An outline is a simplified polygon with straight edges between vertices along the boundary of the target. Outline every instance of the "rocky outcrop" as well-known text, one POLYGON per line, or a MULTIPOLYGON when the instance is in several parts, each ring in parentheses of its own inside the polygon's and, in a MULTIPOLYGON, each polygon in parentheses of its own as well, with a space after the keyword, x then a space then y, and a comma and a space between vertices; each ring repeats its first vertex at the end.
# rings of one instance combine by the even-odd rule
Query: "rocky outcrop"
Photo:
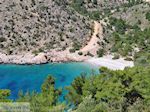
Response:
POLYGON ((1 53, 0 54, 0 63, 7 64, 44 64, 50 62, 68 62, 72 61, 73 62, 83 61, 88 58, 84 56, 80 56, 77 54, 67 54, 66 51, 61 51, 63 52, 57 52, 53 53, 55 52, 43 53, 39 53, 38 55, 34 55, 29 53, 24 55, 8 55, 1 53))
POLYGON ((47 54, 41 53, 36 56, 32 55, 32 54, 18 55, 8 55, 0 53, 0 63, 11 64, 9 63, 14 64, 40 64, 49 62, 48 61, 46 55, 47 54))
POLYGON ((47 63, 48 61, 46 54, 42 53, 39 54, 32 59, 32 62, 36 64, 47 63))

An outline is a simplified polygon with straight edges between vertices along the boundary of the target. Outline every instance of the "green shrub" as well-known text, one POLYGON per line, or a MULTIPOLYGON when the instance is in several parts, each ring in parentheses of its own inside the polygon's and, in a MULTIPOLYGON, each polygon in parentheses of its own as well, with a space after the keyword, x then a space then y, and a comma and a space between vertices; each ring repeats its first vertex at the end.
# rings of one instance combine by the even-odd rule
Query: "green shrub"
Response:
POLYGON ((71 3, 71 7, 72 7, 79 13, 83 15, 86 15, 88 12, 84 6, 83 7, 84 1, 85 0, 73 0, 72 5, 71 3))
POLYGON ((0 102, 4 102, 11 101, 7 98, 10 96, 11 92, 9 89, 0 89, 0 102))
POLYGON ((60 39, 61 41, 65 41, 63 37, 61 35, 60 39))
POLYGON ((99 49, 97 52, 98 57, 102 57, 104 54, 104 50, 103 49, 99 49))
POLYGON ((6 38, 1 37, 0 40, 0 42, 5 42, 6 40, 6 38))
POLYGON ((97 0, 93 0, 93 4, 96 5, 97 5, 97 0))
POLYGON ((124 20, 115 18, 113 17, 112 17, 108 20, 110 20, 110 24, 115 27, 116 32, 121 33, 119 34, 124 34, 128 26, 124 20))
POLYGON ((83 53, 82 52, 78 52, 79 55, 83 55, 83 53))
POLYGON ((74 53, 75 51, 75 49, 69 49, 70 54, 71 53, 74 53))
POLYGON ((133 59, 129 57, 125 58, 126 61, 133 61, 133 59))
POLYGON ((79 42, 74 42, 72 46, 74 50, 80 50, 81 46, 79 42))
POLYGON ((141 23, 141 20, 138 20, 138 24, 141 25, 142 21, 141 23))
POLYGON ((39 51, 38 50, 34 50, 32 53, 35 55, 38 55, 39 51))
POLYGON ((146 16, 146 20, 147 18, 150 22, 150 12, 147 12, 145 16, 146 16))
POLYGON ((93 57, 94 55, 89 52, 87 52, 87 55, 93 57))
POLYGON ((121 57, 117 54, 116 53, 112 59, 119 59, 121 57))
POLYGON ((99 20, 100 18, 101 13, 98 11, 91 11, 93 12, 89 12, 89 14, 90 18, 95 20, 99 20))

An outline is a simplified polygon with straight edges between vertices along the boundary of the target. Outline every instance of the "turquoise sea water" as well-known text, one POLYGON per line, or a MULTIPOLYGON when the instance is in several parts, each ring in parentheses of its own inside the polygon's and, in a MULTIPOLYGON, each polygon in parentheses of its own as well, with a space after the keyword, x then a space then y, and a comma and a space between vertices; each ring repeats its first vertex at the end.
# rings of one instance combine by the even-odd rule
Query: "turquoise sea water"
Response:
MULTIPOLYGON (((88 64, 84 63, 55 63, 57 64, 52 64, 34 65, 0 65, 0 89, 10 89, 12 94, 11 94, 10 98, 12 99, 16 99, 18 94, 19 89, 20 90, 23 90, 23 92, 30 91, 35 91, 40 92, 40 89, 41 85, 47 76, 50 75, 54 76, 56 80, 56 87, 60 87, 64 88, 66 86, 70 85, 74 78, 78 76, 82 73, 87 73, 85 74, 89 75, 94 72, 94 74, 95 74, 99 73, 98 68, 88 64)), ((63 95, 67 92, 65 91, 63 91, 63 95)), ((63 100, 63 96, 62 94, 62 96, 61 100, 63 100)))

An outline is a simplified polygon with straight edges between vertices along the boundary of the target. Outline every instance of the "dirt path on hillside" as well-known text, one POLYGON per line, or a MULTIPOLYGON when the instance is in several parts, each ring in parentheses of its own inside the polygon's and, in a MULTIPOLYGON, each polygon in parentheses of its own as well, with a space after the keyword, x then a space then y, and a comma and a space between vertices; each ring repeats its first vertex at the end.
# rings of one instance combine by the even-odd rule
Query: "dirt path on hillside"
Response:
POLYGON ((84 54, 88 52, 89 52, 95 55, 97 51, 99 48, 99 46, 97 42, 101 39, 103 38, 103 30, 102 26, 99 22, 95 21, 94 22, 94 31, 92 36, 90 40, 85 47, 83 47, 80 51, 84 53, 84 54), (99 37, 96 36, 99 35, 99 37))

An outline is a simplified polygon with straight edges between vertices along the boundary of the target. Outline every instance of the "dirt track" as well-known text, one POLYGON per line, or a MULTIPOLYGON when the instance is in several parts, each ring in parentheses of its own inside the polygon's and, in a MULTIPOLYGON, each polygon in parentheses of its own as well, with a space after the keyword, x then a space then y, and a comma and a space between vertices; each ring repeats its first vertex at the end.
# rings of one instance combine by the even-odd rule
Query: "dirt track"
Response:
POLYGON ((92 36, 90 40, 85 47, 83 47, 80 51, 84 53, 87 53, 88 51, 92 53, 93 54, 95 54, 98 49, 99 49, 99 45, 97 43, 100 39, 101 38, 103 37, 103 30, 102 26, 99 22, 95 21, 94 22, 94 31, 92 36), (99 37, 96 36, 99 35, 99 37))

